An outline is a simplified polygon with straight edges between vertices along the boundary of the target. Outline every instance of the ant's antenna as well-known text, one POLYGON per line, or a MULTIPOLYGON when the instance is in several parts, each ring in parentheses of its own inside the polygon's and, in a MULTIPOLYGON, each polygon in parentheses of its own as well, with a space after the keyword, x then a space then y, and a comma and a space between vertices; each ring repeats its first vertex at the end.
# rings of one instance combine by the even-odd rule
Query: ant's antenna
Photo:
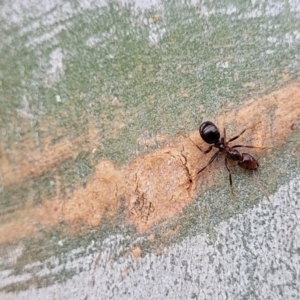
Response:
POLYGON ((225 125, 226 116, 227 104, 224 99, 222 102, 222 120, 224 132, 224 140, 226 140, 225 125))
POLYGON ((204 151, 203 151, 201 147, 196 144, 190 137, 181 132, 179 132, 177 133, 188 139, 202 152, 206 152, 204 151))

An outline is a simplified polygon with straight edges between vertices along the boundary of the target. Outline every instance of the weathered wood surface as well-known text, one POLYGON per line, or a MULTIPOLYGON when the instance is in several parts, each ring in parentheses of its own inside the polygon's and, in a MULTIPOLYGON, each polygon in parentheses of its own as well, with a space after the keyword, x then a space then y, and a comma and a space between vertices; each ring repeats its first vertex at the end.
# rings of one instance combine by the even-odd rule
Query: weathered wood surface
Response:
MULTIPOLYGON (((300 1, 204 2, 120 2, 84 1, 25 2, 20 1, 0 3, 0 122, 1 126, 0 157, 0 299, 295 299, 300 298, 300 179, 300 81, 299 77, 300 15, 300 1), (277 147, 266 152, 260 160, 259 180, 271 196, 269 203, 252 180, 252 175, 232 165, 234 194, 232 198, 223 157, 198 176, 194 175, 210 158, 211 154, 203 155, 189 140, 178 133, 183 132, 199 145, 205 147, 196 129, 203 120, 212 120, 230 136, 259 121, 256 127, 246 132, 238 143, 277 147)), ((263 153, 258 150, 250 151, 257 158, 263 153)))

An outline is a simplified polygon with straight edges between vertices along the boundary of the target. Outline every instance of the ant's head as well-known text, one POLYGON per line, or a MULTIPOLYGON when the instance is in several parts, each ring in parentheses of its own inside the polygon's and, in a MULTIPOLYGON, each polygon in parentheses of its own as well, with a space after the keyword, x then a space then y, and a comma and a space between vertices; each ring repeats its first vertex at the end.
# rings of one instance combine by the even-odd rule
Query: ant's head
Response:
POLYGON ((206 143, 210 144, 214 144, 218 142, 220 138, 220 133, 216 125, 209 121, 205 121, 207 122, 203 122, 200 126, 199 131, 201 137, 206 143))

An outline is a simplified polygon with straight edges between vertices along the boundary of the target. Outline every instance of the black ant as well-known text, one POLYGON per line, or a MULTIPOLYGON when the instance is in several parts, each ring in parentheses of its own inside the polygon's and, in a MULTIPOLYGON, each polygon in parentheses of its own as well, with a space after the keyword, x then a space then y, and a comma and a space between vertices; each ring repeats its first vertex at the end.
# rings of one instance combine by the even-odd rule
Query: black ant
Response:
POLYGON ((257 180, 254 172, 259 166, 258 160, 248 153, 240 153, 236 148, 244 147, 245 148, 252 148, 269 149, 269 147, 260 147, 244 145, 239 145, 229 146, 229 143, 237 139, 247 130, 256 126, 258 123, 254 124, 254 125, 243 130, 241 133, 226 141, 226 131, 224 127, 224 136, 220 138, 220 132, 216 125, 210 121, 206 121, 201 124, 199 128, 199 132, 201 137, 206 143, 210 144, 209 148, 204 151, 190 139, 197 147, 199 150, 205 154, 210 152, 213 148, 217 148, 218 150, 211 158, 207 164, 201 169, 196 173, 198 174, 205 170, 217 157, 221 153, 225 153, 225 165, 229 175, 230 186, 232 187, 232 179, 231 172, 228 166, 228 159, 232 160, 237 162, 238 166, 244 169, 249 170, 253 170, 253 175, 258 185, 269 201, 269 197, 257 180))

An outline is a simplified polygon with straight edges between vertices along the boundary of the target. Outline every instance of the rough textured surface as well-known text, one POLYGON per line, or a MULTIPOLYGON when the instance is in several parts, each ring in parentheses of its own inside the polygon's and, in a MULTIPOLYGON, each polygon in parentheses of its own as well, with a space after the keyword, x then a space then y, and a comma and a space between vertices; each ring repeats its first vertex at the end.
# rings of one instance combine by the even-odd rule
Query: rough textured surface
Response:
POLYGON ((26 267, 26 272, 21 276, 9 276, 9 270, 1 273, 1 287, 8 282, 21 282, 32 277, 33 268, 39 269, 35 275, 40 277, 58 272, 63 268, 65 272, 74 271, 78 274, 64 283, 44 288, 24 291, 14 295, 1 294, 1 299, 103 299, 263 299, 298 299, 300 295, 300 280, 299 276, 300 264, 300 226, 299 222, 300 212, 300 178, 296 177, 288 184, 281 187, 276 194, 271 196, 271 203, 265 200, 256 206, 220 224, 214 228, 217 237, 213 240, 207 235, 200 234, 195 236, 188 237, 178 244, 159 252, 143 255, 139 247, 131 248, 138 240, 134 241, 130 247, 124 247, 124 242, 130 238, 121 234, 111 236, 100 243, 93 241, 86 247, 74 249, 64 256, 64 263, 56 257, 52 257, 43 262, 38 262, 26 267), (129 251, 127 256, 116 259, 110 259, 117 254, 125 251, 129 251), (97 249, 97 253, 89 254, 90 249, 97 249), (77 257, 80 252, 83 256, 77 257))
MULTIPOLYGON (((299 298, 299 240, 298 227, 300 159, 299 93, 300 1, 231 1, 132 1, 17 0, 0 2, 0 284, 0 299, 30 298, 51 299, 129 298, 159 299, 174 298, 229 299, 280 299, 299 298), (231 194, 223 158, 219 158, 195 180, 194 175, 209 159, 210 154, 205 156, 186 138, 177 134, 182 132, 203 147, 197 131, 199 124, 207 119, 213 121, 230 136, 259 121, 258 125, 244 134, 239 143, 254 145, 277 145, 259 159, 258 179, 271 197, 268 204, 252 179, 252 174, 232 165, 234 198, 231 194)), ((258 158, 263 152, 249 148, 250 153, 258 158)))
MULTIPOLYGON (((196 141, 204 150, 207 146, 199 137, 199 131, 190 133, 191 140, 185 137, 173 141, 161 149, 138 157, 132 162, 118 171, 111 161, 103 160, 96 165, 93 179, 83 188, 77 189, 68 199, 58 197, 44 201, 44 203, 36 208, 28 209, 24 212, 19 212, 18 222, 13 221, 1 227, 0 243, 6 243, 33 233, 39 230, 41 225, 51 227, 63 222, 71 226, 81 221, 91 227, 99 226, 104 217, 114 218, 118 212, 122 201, 124 201, 124 212, 127 222, 135 226, 139 232, 145 232, 164 220, 172 218, 193 201, 200 186, 212 188, 214 179, 221 164, 210 165, 209 172, 202 173, 200 177, 196 174, 199 169, 206 164, 212 154, 204 155, 191 141, 196 141)), ((297 81, 281 89, 263 97, 245 102, 239 110, 227 113, 228 119, 233 120, 231 125, 237 128, 248 128, 251 124, 259 122, 257 126, 243 135, 252 137, 248 144, 260 147, 274 145, 276 149, 281 147, 293 133, 293 126, 298 128, 300 121, 300 85, 297 81), (269 114, 271 109, 274 112, 271 119, 269 114)), ((5 183, 7 174, 10 178, 11 174, 4 171, 10 168, 4 164, 1 169, 5 183)), ((54 147, 51 151, 52 156, 63 158, 54 147)), ((245 144, 239 140, 234 143, 245 144)), ((46 165, 40 162, 42 169, 46 165)), ((51 168, 52 164, 47 165, 51 168)))

